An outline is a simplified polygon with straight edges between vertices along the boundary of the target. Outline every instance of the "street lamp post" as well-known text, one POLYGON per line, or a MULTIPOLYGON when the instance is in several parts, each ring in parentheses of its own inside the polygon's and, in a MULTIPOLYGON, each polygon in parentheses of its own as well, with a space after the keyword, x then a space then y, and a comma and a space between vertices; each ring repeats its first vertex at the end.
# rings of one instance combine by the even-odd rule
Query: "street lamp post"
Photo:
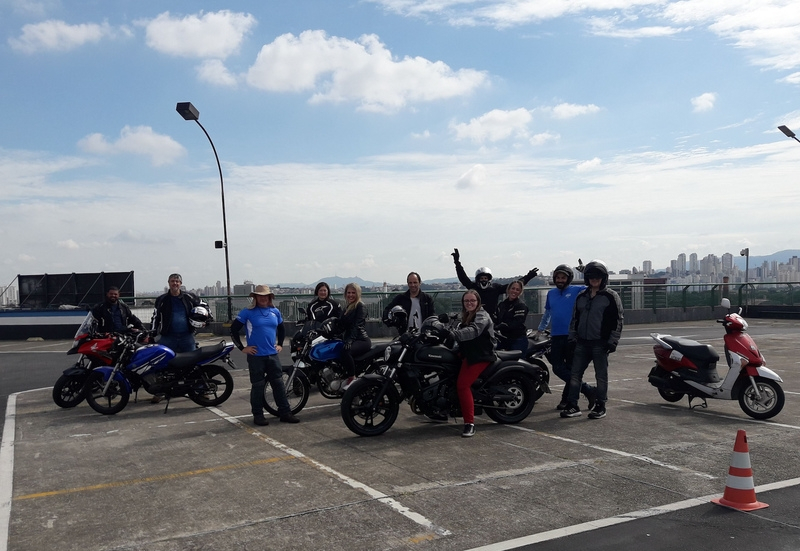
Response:
POLYGON ((228 247, 227 229, 225 203, 223 174, 215 146, 208 133, 199 120, 199 111, 189 102, 179 102, 176 106, 176 111, 186 120, 194 120, 203 131, 212 147, 218 168, 220 180, 223 224, 223 241, 215 241, 215 248, 223 248, 225 257, 227 285, 227 306, 228 322, 232 322, 232 304, 228 247))
POLYGON ((794 139, 800 143, 800 139, 798 139, 795 133, 786 126, 782 125, 777 128, 788 137, 794 139))
POLYGON ((745 282, 745 306, 747 306, 749 302, 749 247, 740 251, 740 255, 746 257, 745 282))

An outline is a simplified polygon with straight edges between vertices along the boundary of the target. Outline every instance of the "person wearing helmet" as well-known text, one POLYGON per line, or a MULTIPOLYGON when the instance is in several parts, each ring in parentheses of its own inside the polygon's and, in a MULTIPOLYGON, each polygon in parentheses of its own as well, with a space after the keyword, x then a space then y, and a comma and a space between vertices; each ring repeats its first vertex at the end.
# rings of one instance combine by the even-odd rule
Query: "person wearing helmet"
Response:
POLYGON ((152 320, 152 330, 158 335, 157 343, 168 347, 177 353, 192 351, 196 349, 194 334, 197 327, 192 324, 190 317, 193 308, 200 306, 206 306, 195 294, 182 290, 182 278, 180 274, 175 273, 170 275, 168 279, 169 291, 156 298, 152 320))
POLYGON ((389 319, 391 313, 394 307, 401 306, 407 315, 407 321, 405 327, 397 327, 400 334, 405 333, 408 329, 415 328, 419 329, 422 325, 422 321, 431 316, 435 315, 434 301, 431 296, 420 289, 421 283, 421 279, 418 273, 414 272, 410 272, 407 276, 407 280, 408 290, 404 293, 396 295, 383 311, 382 321, 387 325, 394 324, 394 321, 389 319))
POLYGON ((585 265, 584 280, 587 288, 580 292, 576 298, 569 330, 569 340, 575 342, 575 349, 571 369, 571 376, 566 408, 559 415, 566 418, 581 416, 581 411, 577 404, 583 376, 590 362, 594 365, 595 377, 597 384, 594 405, 588 415, 589 419, 599 419, 606 416, 606 405, 608 386, 608 355, 616 350, 623 326, 623 308, 619 295, 607 287, 609 276, 607 268, 602 261, 594 260, 585 265))
POLYGON ((322 281, 316 285, 314 293, 315 297, 308 306, 306 310, 307 316, 307 321, 311 321, 322 322, 330 318, 337 318, 341 316, 341 307, 338 302, 330 297, 330 287, 326 282, 322 281))
MULTIPOLYGON (((560 264, 553 272, 553 282, 556 287, 548 291, 543 315, 534 338, 538 339, 547 327, 551 325, 551 352, 550 359, 554 374, 565 382, 560 402, 555 408, 563 411, 567 406, 567 402, 571 372, 572 349, 568 344, 569 327, 577 295, 587 287, 583 285, 571 285, 574 277, 573 268, 566 264, 560 264)), ((590 411, 594 405, 595 389, 583 381, 580 392, 588 399, 590 411)), ((575 270, 582 272, 584 267, 580 258, 575 270)))
MULTIPOLYGON (((460 262, 460 255, 457 247, 451 255, 453 256, 457 275, 459 280, 464 287, 468 289, 473 289, 478 293, 481 298, 483 308, 488 312, 494 321, 496 321, 497 307, 500 296, 506 292, 507 284, 492 282, 493 276, 491 270, 487 267, 481 267, 476 271, 474 281, 470 280, 460 262)), ((519 276, 511 279, 517 280, 521 280, 524 286, 538 274, 538 268, 533 268, 524 276, 519 276)))
POLYGON ((283 371, 278 355, 281 350, 285 337, 285 330, 281 313, 273 304, 274 294, 267 285, 258 285, 254 291, 250 293, 251 305, 240 311, 232 322, 230 330, 232 339, 237 348, 246 354, 251 385, 250 402, 254 425, 265 426, 269 424, 264 414, 266 384, 268 379, 278 410, 278 414, 281 422, 298 423, 299 419, 292 414, 283 380, 283 371), (240 338, 240 330, 246 329, 247 346, 244 346, 240 338))

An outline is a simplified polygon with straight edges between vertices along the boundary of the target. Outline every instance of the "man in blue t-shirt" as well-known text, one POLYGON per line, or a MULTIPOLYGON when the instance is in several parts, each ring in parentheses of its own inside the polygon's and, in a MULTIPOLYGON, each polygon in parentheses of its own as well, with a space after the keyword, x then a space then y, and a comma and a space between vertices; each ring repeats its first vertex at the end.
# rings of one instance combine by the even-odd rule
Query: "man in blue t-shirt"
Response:
POLYGON ((251 306, 240 311, 231 325, 231 336, 237 348, 246 354, 251 384, 250 402, 255 425, 264 426, 270 424, 264 415, 264 397, 267 379, 269 381, 278 410, 278 414, 281 422, 298 423, 299 419, 292 415, 283 380, 283 370, 278 356, 286 336, 281 313, 273 304, 274 295, 267 285, 258 285, 250 295, 253 300, 251 306), (243 327, 246 331, 247 347, 242 344, 239 333, 243 327))
MULTIPOLYGON (((561 264, 553 271, 553 281, 556 287, 548 291, 546 301, 544 314, 538 327, 536 338, 551 324, 551 361, 554 374, 564 381, 565 385, 561 399, 556 409, 561 410, 566 409, 571 375, 572 352, 568 345, 569 328, 572 317, 575 301, 579 292, 586 288, 584 285, 570 285, 574 277, 573 268, 565 264, 561 264)), ((584 382, 581 387, 581 391, 589 402, 589 410, 594 406, 594 388, 584 382)), ((578 271, 582 271, 583 265, 579 258, 578 271)))

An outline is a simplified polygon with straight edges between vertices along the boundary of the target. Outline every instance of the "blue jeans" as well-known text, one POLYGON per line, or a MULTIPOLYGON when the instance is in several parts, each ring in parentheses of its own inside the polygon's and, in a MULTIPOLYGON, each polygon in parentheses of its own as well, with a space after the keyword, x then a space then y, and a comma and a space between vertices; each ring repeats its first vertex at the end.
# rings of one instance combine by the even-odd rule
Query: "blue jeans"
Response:
POLYGON ((567 403, 577 405, 581 388, 583 375, 591 361, 594 365, 595 377, 597 383, 595 400, 603 404, 607 401, 608 381, 608 351, 605 343, 598 341, 585 341, 579 340, 576 346, 573 358, 567 403))
POLYGON ((264 417, 264 396, 267 379, 269 381, 278 410, 279 416, 283 416, 291 413, 282 377, 282 367, 277 354, 264 356, 247 355, 247 360, 251 385, 250 401, 252 414, 256 417, 264 417))
MULTIPOLYGON (((550 357, 553 373, 566 384, 562 393, 562 401, 568 401, 568 397, 572 372, 571 368, 573 357, 573 353, 570 349, 567 335, 555 335, 551 337, 551 352, 550 357)), ((583 381, 581 384, 581 392, 588 393, 592 392, 592 387, 583 381)))
POLYGON ((177 353, 190 352, 196 350, 196 342, 193 333, 187 333, 189 334, 173 335, 160 335, 157 341, 157 343, 167 347, 177 353))

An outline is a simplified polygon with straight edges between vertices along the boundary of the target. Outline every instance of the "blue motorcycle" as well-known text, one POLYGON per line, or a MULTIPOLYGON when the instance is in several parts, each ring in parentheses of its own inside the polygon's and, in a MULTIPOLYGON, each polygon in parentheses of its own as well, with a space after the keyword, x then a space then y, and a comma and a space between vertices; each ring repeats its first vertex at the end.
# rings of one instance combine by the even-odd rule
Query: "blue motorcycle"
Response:
POLYGON ((93 370, 87 383, 86 399, 91 408, 104 415, 113 415, 125 408, 129 401, 131 393, 137 394, 140 387, 152 395, 162 395, 166 397, 165 414, 168 410, 170 398, 185 396, 201 406, 217 406, 226 401, 233 392, 233 380, 226 367, 212 363, 218 361, 223 362, 232 369, 236 368, 229 356, 234 344, 223 341, 216 345, 201 347, 193 351, 177 354, 168 347, 158 344, 141 344, 140 340, 148 335, 114 335, 114 349, 119 352, 114 367, 101 367, 93 370))

